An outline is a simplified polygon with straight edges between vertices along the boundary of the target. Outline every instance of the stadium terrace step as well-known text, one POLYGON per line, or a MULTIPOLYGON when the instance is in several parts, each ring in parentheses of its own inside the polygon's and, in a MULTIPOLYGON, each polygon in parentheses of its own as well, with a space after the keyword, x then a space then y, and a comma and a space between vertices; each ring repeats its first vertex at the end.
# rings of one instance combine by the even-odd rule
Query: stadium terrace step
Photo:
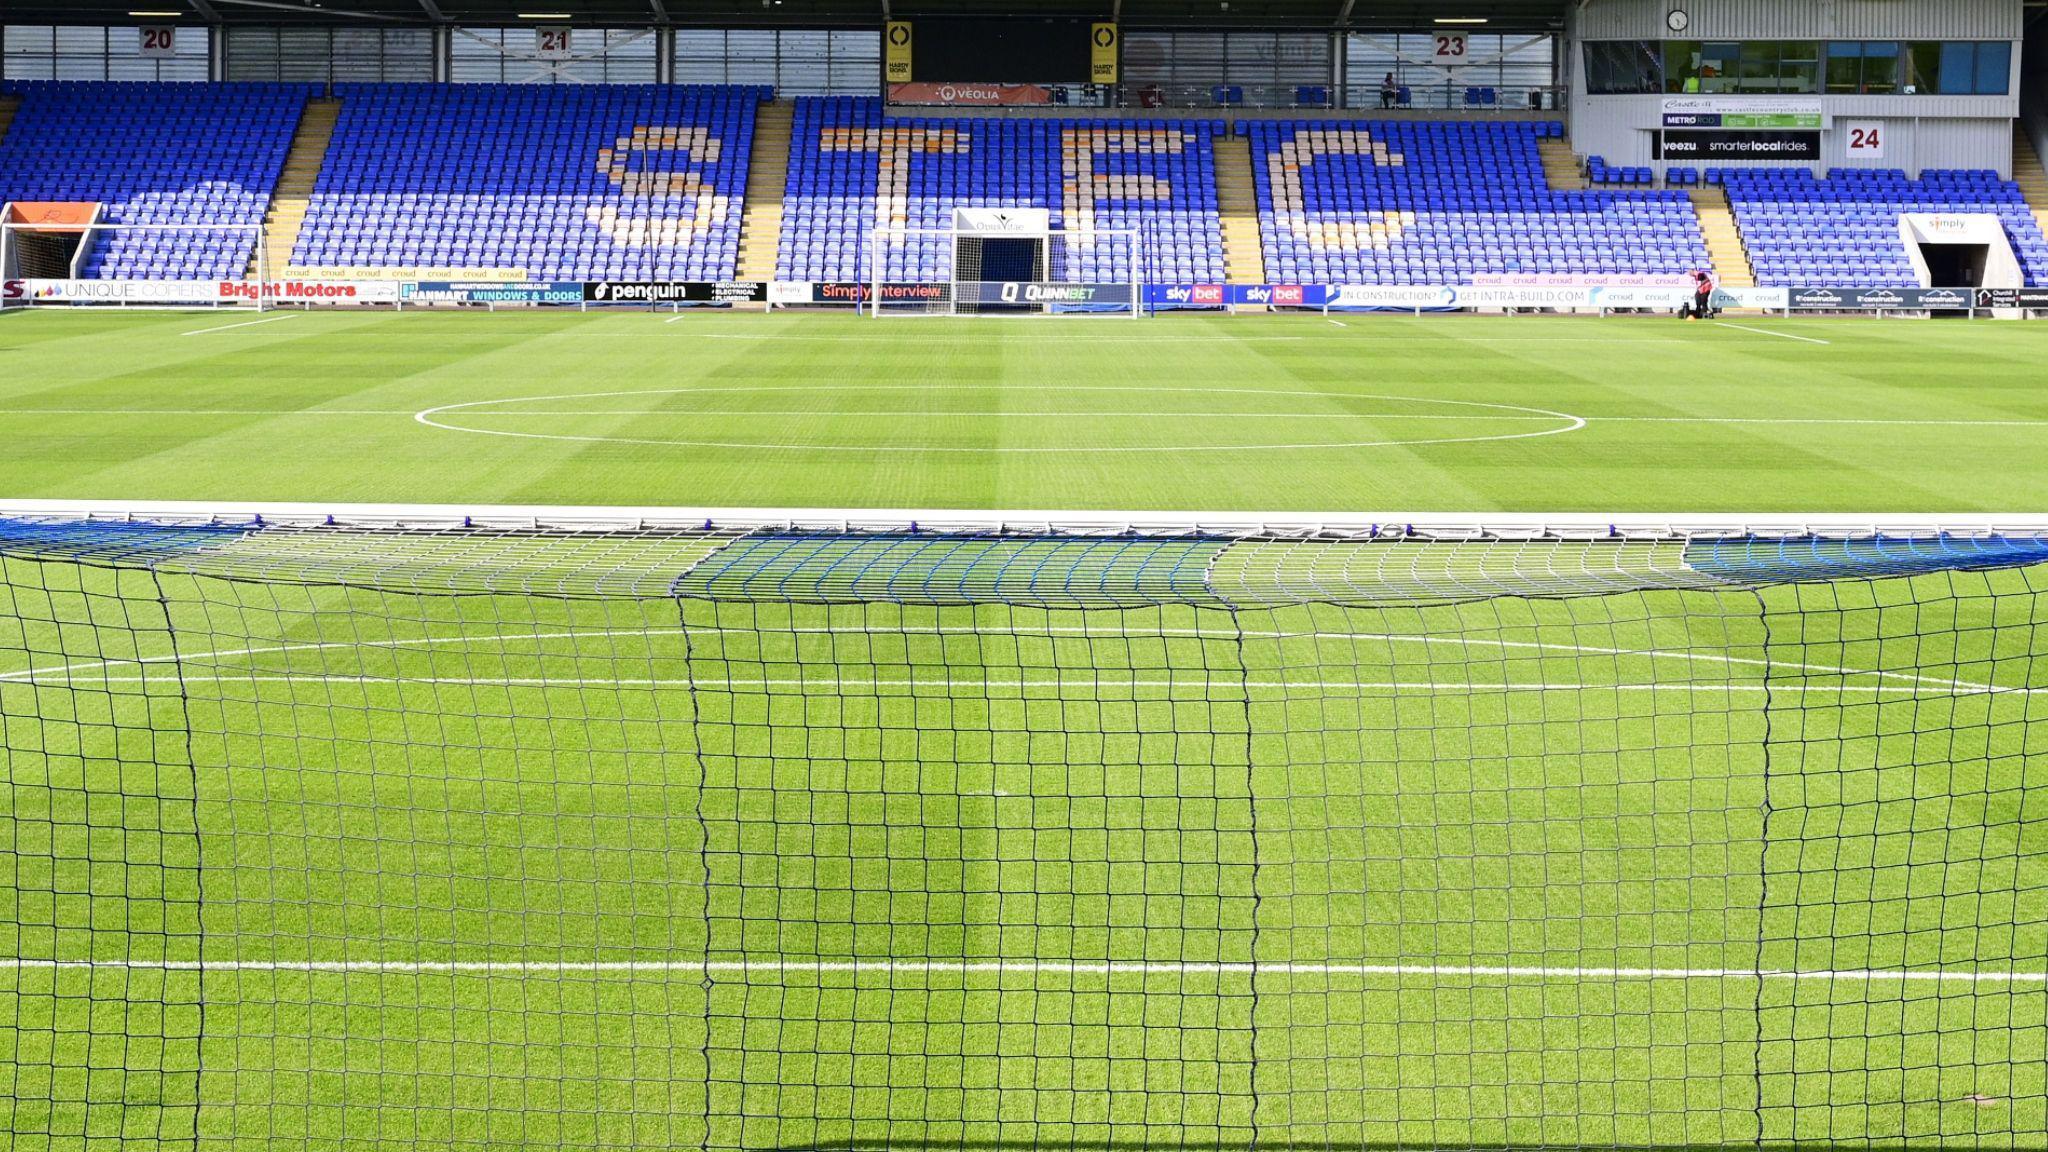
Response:
POLYGON ((1236 284, 1262 284, 1266 282, 1264 257, 1260 236, 1255 182, 1252 171, 1249 139, 1226 135, 1215 140, 1214 164, 1218 210, 1221 224, 1227 281, 1236 284))
POLYGON ((1754 272, 1730 203, 1722 186, 1713 185, 1688 189, 1688 195, 1698 216, 1716 279, 1724 288, 1746 288, 1755 286, 1754 272))
POLYGON ((333 99, 309 100, 299 122, 266 215, 263 248, 252 254, 246 276, 251 279, 259 278, 261 260, 268 258, 271 278, 304 274, 293 264, 292 256, 339 117, 340 101, 333 99))
POLYGON ((788 179, 794 103, 785 99, 761 104, 756 113, 754 144, 748 173, 739 242, 738 280, 764 281, 774 279, 788 179))
POLYGON ((2048 233, 2048 171, 2024 126, 2016 122, 2014 136, 2013 159, 2014 182, 2018 185, 2030 208, 2035 221, 2048 233))
POLYGON ((1551 189, 1561 191, 1584 191, 1590 187, 1582 166, 1568 140, 1560 137, 1551 137, 1538 140, 1538 147, 1544 173, 1551 189))

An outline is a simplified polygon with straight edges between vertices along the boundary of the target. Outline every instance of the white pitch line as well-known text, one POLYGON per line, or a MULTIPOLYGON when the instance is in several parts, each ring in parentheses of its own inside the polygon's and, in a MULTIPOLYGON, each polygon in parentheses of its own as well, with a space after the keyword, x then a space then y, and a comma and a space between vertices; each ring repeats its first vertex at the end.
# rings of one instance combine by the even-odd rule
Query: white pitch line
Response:
POLYGON ((183 337, 227 331, 294 318, 288 314, 197 330, 182 333, 183 337))
POLYGON ((1341 321, 1329 318, 1328 323, 1341 328, 1348 328, 1348 325, 1341 321))
MULTIPOLYGON (((835 418, 937 418, 960 417, 1009 419, 1192 418, 1245 419, 1261 418, 1446 422, 1477 422, 1554 421, 1551 415, 1508 413, 1493 415, 1395 413, 1215 411, 1052 411, 721 409, 652 410, 482 410, 472 415, 482 417, 658 417, 751 416, 770 418, 824 417, 835 418)), ((1713 417, 1696 416, 1580 416, 1588 424, 1618 423, 1942 427, 2048 427, 2048 419, 1936 419, 1713 417)), ((331 417, 412 417, 415 410, 296 409, 292 410, 194 409, 0 408, 0 417, 69 416, 146 417, 166 416, 331 417)), ((1346 399, 1340 394, 1330 394, 1332 399, 1346 399)))
MULTIPOLYGON (((1579 654, 1669 660, 1830 676, 1867 677, 1968 694, 2028 691, 2024 689, 1892 670, 1864 669, 1679 650, 1635 649, 1479 637, 1411 635, 1382 633, 1275 631, 1168 628, 1155 633, 1163 639, 1219 639, 1360 641, 1579 654)), ((684 628, 553 631, 278 644, 172 655, 86 661, 0 672, 0 683, 30 681, 49 676, 76 678, 79 672, 119 667, 184 663, 196 666, 263 655, 354 649, 398 650, 490 642, 501 643, 688 635, 684 628)), ((1102 639, 1129 639, 1124 633, 1068 626, 1052 626, 1032 632, 1102 639)), ((961 631, 912 625, 888 630, 905 635, 958 636, 961 631)), ((869 632, 866 628, 799 628, 789 629, 792 634, 825 635, 869 632)))
POLYGON ((1831 341, 1768 330, 1722 321, 1716 321, 1716 326, 1757 334, 1820 345, 1830 345, 1831 341))
POLYGON ((1405 964, 1292 961, 1242 962, 1007 960, 814 960, 474 961, 62 960, 0 957, 0 970, 113 970, 405 974, 467 973, 490 974, 615 973, 976 975, 993 974, 1135 976, 1168 975, 1250 975, 1368 976, 1566 980, 1741 980, 1888 983, 2048 984, 2048 972, 1912 969, 1797 970, 1793 969, 1405 964))
MULTIPOLYGON (((1068 334, 1062 336, 1056 343, 1091 342, 1109 342, 1135 346, 1173 346, 1189 343, 1298 342, 1308 339, 1304 336, 1193 336, 1168 339, 1080 336, 1068 334)), ((797 340, 819 344, 822 351, 844 341, 873 341, 893 343, 905 343, 900 337, 872 335, 817 335, 793 333, 698 333, 702 338, 740 340, 797 340)), ((955 331, 946 338, 947 343, 956 343, 961 335, 955 331)))
MULTIPOLYGON (((1506 683, 1462 681, 1271 680, 1206 679, 1192 675, 1183 679, 1116 679, 1081 672, 1065 679, 889 678, 687 678, 392 676, 308 673, 186 673, 180 680, 229 684, 332 684, 531 688, 625 688, 905 690, 968 689, 1084 689, 1181 690, 1368 691, 1461 694, 1579 692, 1848 695, 1938 697, 2048 694, 2048 688, 1987 686, 1936 687, 1903 685, 1787 685, 1685 682, 1663 683, 1506 683)), ((46 685, 80 682, 92 684, 140 684, 150 682, 146 675, 81 676, 76 674, 8 675, 6 683, 46 685)))
POLYGON ((413 410, 355 410, 321 409, 267 410, 240 409, 120 409, 63 408, 0 408, 0 416, 38 416, 42 415, 151 417, 162 416, 239 416, 266 417, 305 416, 410 416, 413 410))

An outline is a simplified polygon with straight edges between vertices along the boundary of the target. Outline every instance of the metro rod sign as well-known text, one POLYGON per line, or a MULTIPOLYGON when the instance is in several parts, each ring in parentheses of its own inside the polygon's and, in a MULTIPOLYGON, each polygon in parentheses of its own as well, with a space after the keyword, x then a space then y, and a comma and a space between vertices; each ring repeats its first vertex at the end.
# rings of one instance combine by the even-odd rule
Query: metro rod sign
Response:
POLYGON ((1817 101, 1701 98, 1675 98, 1663 100, 1655 159, 1670 161, 1759 160, 1812 162, 1821 159, 1821 134, 1826 124, 1825 110, 1817 101))

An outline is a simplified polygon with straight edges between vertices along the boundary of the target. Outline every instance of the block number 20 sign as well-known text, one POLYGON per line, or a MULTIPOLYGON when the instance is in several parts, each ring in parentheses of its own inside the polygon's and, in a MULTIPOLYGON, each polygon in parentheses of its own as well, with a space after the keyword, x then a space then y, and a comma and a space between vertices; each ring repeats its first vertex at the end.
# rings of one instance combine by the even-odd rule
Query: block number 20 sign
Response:
POLYGON ((175 55, 176 36, 177 28, 172 25, 141 26, 138 30, 140 37, 140 56, 153 59, 169 58, 175 55))

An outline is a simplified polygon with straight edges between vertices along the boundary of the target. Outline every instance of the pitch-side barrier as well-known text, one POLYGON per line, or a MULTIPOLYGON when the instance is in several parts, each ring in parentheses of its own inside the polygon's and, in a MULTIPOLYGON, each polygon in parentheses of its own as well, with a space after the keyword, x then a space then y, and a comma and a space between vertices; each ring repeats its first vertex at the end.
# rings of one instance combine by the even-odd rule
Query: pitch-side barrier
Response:
MULTIPOLYGON (((203 280, 13 280, 0 281, 0 307, 79 306, 150 309, 244 307, 285 308, 659 308, 755 306, 873 312, 876 297, 899 303, 945 301, 955 286, 943 282, 733 281, 647 281, 203 280)), ((1593 283, 1568 278, 1532 276, 1518 281, 1451 285, 1145 284, 1140 287, 1143 313, 1272 311, 1432 313, 1461 312, 1596 314, 1675 312, 1692 301, 1691 288, 1652 278, 1593 283)), ((1956 315, 2010 317, 2048 315, 2048 288, 1893 288, 1797 286, 1717 289, 1714 304, 1724 310, 1774 314, 1956 315)), ((1021 297, 1061 282, 978 285, 983 294, 1015 286, 1021 297)))

